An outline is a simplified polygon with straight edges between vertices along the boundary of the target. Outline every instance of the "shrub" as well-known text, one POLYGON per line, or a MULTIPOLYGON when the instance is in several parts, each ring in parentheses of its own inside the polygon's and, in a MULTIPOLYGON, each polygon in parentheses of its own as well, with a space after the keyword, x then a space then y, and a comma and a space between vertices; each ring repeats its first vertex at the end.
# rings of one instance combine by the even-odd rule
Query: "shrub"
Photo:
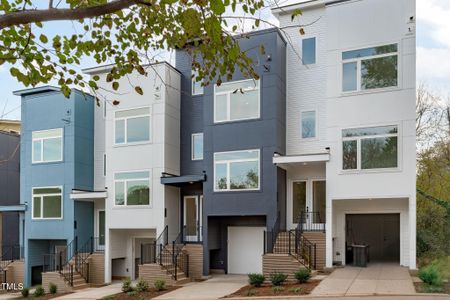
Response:
POLYGON ((244 295, 249 297, 254 296, 256 295, 256 291, 253 289, 249 289, 245 291, 244 295))
POLYGON ((122 290, 125 294, 126 293, 133 291, 133 287, 132 287, 130 278, 127 278, 122 281, 122 290))
POLYGON ((56 294, 57 290, 57 287, 54 283, 50 282, 49 285, 49 292, 52 294, 56 294))
POLYGON ((40 285, 38 286, 37 286, 35 290, 34 295, 36 298, 39 297, 43 296, 45 293, 45 292, 44 288, 40 285))
POLYGON ((294 274, 294 275, 296 279, 299 283, 306 283, 311 277, 311 271, 308 269, 301 269, 295 273, 294 274))
POLYGON ((256 287, 260 287, 264 282, 266 278, 265 277, 263 274, 254 273, 250 273, 249 275, 248 273, 249 283, 249 284, 256 287))
POLYGON ((432 264, 420 269, 418 275, 421 280, 425 283, 429 285, 436 286, 441 286, 443 282, 442 279, 439 269, 435 264, 432 264))
POLYGON ((274 293, 279 293, 285 290, 284 287, 278 286, 274 286, 273 285, 272 290, 274 293))
POLYGON ((137 284, 136 283, 136 288, 138 292, 143 292, 148 290, 149 286, 147 282, 142 278, 139 278, 139 280, 137 284))
POLYGON ((27 298, 29 295, 29 288, 23 288, 21 291, 22 296, 25 298, 27 298))
POLYGON ((128 296, 133 297, 137 295, 137 291, 131 290, 133 291, 127 292, 127 294, 128 296))
POLYGON ((270 274, 270 279, 271 283, 275 286, 279 286, 283 284, 287 279, 288 275, 285 274, 280 272, 275 272, 270 274))
POLYGON ((155 281, 154 286, 157 291, 161 291, 165 289, 166 288, 166 284, 165 280, 161 279, 159 279, 155 281))
POLYGON ((289 293, 290 292, 297 294, 300 294, 305 290, 301 287, 295 287, 297 288, 293 288, 289 289, 289 293))

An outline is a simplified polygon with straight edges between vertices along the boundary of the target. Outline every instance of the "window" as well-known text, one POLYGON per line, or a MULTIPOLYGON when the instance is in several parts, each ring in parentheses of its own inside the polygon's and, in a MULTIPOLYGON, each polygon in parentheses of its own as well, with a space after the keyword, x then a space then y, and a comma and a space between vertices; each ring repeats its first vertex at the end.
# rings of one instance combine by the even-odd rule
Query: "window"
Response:
POLYGON ((364 128, 350 129, 342 130, 343 142, 343 169, 347 170, 395 168, 398 167, 398 126, 383 126, 379 127, 364 128))
POLYGON ((349 51, 342 53, 343 66, 342 83, 343 92, 361 91, 392 87, 396 87, 398 84, 398 45, 395 44, 381 46, 349 51))
POLYGON ((192 134, 192 141, 191 139, 192 146, 192 150, 191 148, 192 154, 192 160, 202 160, 203 158, 203 133, 195 133, 197 134, 192 134))
POLYGON ((204 88, 202 85, 202 81, 197 81, 198 73, 199 72, 193 71, 192 84, 192 95, 202 95, 204 92, 204 88))
POLYGON ((313 215, 313 222, 315 223, 319 223, 321 224, 326 223, 326 181, 318 180, 316 180, 312 182, 313 186, 313 211, 315 212, 313 215))
POLYGON ((306 194, 307 182, 305 181, 295 181, 297 182, 293 182, 292 189, 293 196, 292 201, 293 206, 292 223, 296 224, 297 223, 299 222, 300 214, 305 211, 307 201, 306 198, 306 194))
POLYGON ((38 131, 32 132, 32 162, 34 163, 53 162, 62 161, 63 138, 63 129, 61 128, 48 130, 38 131))
POLYGON ((214 110, 214 118, 215 122, 224 122, 259 118, 260 114, 260 104, 259 81, 251 79, 242 81, 224 83, 219 86, 215 85, 214 110))
POLYGON ((146 108, 141 108, 115 112, 115 144, 125 144, 132 143, 145 142, 150 140, 150 110, 147 106, 146 108))
POLYGON ((316 39, 315 37, 313 38, 302 39, 302 59, 303 65, 315 64, 316 62, 316 39))
POLYGON ((258 190, 259 186, 260 170, 259 172, 260 158, 260 150, 248 150, 246 151, 240 151, 216 153, 214 155, 214 161, 215 191, 251 190, 258 190))
POLYGON ((126 172, 116 173, 114 178, 115 198, 115 205, 118 206, 148 205, 150 204, 150 171, 142 171, 140 172, 126 172))
POLYGON ((41 188, 33 188, 32 192, 33 196, 32 207, 32 219, 62 219, 62 187, 43 187, 41 188))
POLYGON ((301 126, 302 138, 306 139, 307 138, 315 138, 316 136, 316 112, 314 111, 305 111, 301 113, 301 126))

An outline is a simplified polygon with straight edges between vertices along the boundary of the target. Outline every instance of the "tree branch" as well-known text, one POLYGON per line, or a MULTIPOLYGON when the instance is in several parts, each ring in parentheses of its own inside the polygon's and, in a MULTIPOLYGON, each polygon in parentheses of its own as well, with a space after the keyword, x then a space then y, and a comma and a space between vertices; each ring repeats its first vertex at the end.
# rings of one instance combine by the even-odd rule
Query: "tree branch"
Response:
POLYGON ((4 28, 16 25, 30 24, 30 23, 50 21, 61 20, 78 20, 88 18, 92 18, 116 12, 132 6, 136 4, 151 5, 147 0, 114 0, 103 4, 94 6, 71 9, 59 9, 51 8, 43 10, 33 10, 29 9, 7 13, 0 16, 0 30, 4 28))

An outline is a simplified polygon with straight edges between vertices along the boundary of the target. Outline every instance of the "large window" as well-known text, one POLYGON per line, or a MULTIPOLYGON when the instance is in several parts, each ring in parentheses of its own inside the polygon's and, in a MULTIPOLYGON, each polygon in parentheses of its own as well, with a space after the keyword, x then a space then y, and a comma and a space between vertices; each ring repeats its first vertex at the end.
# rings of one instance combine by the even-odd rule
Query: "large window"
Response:
POLYGON ((192 95, 202 95, 204 92, 204 88, 202 85, 202 81, 197 81, 198 73, 199 72, 193 71, 192 84, 192 95))
POLYGON ((202 160, 203 158, 203 133, 195 133, 197 134, 192 134, 192 141, 191 139, 192 146, 192 150, 191 148, 192 154, 192 160, 202 160))
POLYGON ((53 162, 62 161, 63 145, 63 128, 58 128, 49 130, 37 131, 32 132, 32 163, 53 162))
POLYGON ((315 138, 316 136, 316 112, 314 111, 305 111, 301 113, 301 134, 303 139, 311 138, 315 138))
POLYGON ((309 38, 305 39, 302 40, 302 61, 304 65, 315 64, 316 62, 316 39, 314 36, 313 38, 309 38))
POLYGON ((126 172, 116 173, 114 178, 115 196, 115 205, 118 206, 148 205, 150 204, 150 171, 141 171, 139 172, 126 172))
POLYGON ((32 219, 62 219, 62 187, 41 187, 39 188, 33 188, 32 192, 33 196, 32 207, 32 219))
POLYGON ((240 151, 216 153, 214 155, 214 168, 215 184, 214 191, 220 191, 247 190, 258 190, 260 183, 260 150, 248 150, 246 151, 240 151))
POLYGON ((359 170, 393 168, 398 168, 398 126, 382 126, 380 127, 361 128, 351 129, 346 129, 342 131, 343 141, 343 170, 359 170))
POLYGON ((131 109, 130 110, 120 111, 115 112, 115 144, 124 144, 133 143, 146 142, 150 140, 150 109, 147 107, 143 108, 131 109))
POLYGON ((396 87, 398 84, 398 45, 395 44, 381 46, 349 51, 342 53, 343 66, 342 83, 343 92, 349 92, 369 90, 383 88, 396 87))
POLYGON ((255 80, 251 79, 251 80, 238 81, 234 82, 223 83, 219 86, 215 86, 214 109, 214 122, 224 122, 259 118, 260 114, 260 103, 259 80, 255 80))

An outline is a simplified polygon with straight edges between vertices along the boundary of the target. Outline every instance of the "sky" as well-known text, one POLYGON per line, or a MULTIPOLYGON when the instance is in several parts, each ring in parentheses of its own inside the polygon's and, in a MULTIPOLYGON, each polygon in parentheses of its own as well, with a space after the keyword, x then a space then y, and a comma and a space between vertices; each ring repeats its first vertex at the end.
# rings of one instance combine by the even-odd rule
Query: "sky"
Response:
MULTIPOLYGON (((418 84, 425 83, 434 93, 447 97, 450 93, 450 0, 416 0, 417 6, 417 80, 418 84)), ((0 118, 15 119, 20 119, 20 98, 12 94, 13 91, 25 88, 9 74, 8 65, 0 65, 0 118)), ((76 29, 71 22, 53 22, 45 24, 44 29, 49 36, 59 33, 63 33, 72 34, 76 29)), ((270 12, 270 9, 264 9, 261 13, 260 17, 273 23, 277 21, 270 12)), ((86 68, 94 65, 92 59, 84 58, 81 67, 86 68)))

